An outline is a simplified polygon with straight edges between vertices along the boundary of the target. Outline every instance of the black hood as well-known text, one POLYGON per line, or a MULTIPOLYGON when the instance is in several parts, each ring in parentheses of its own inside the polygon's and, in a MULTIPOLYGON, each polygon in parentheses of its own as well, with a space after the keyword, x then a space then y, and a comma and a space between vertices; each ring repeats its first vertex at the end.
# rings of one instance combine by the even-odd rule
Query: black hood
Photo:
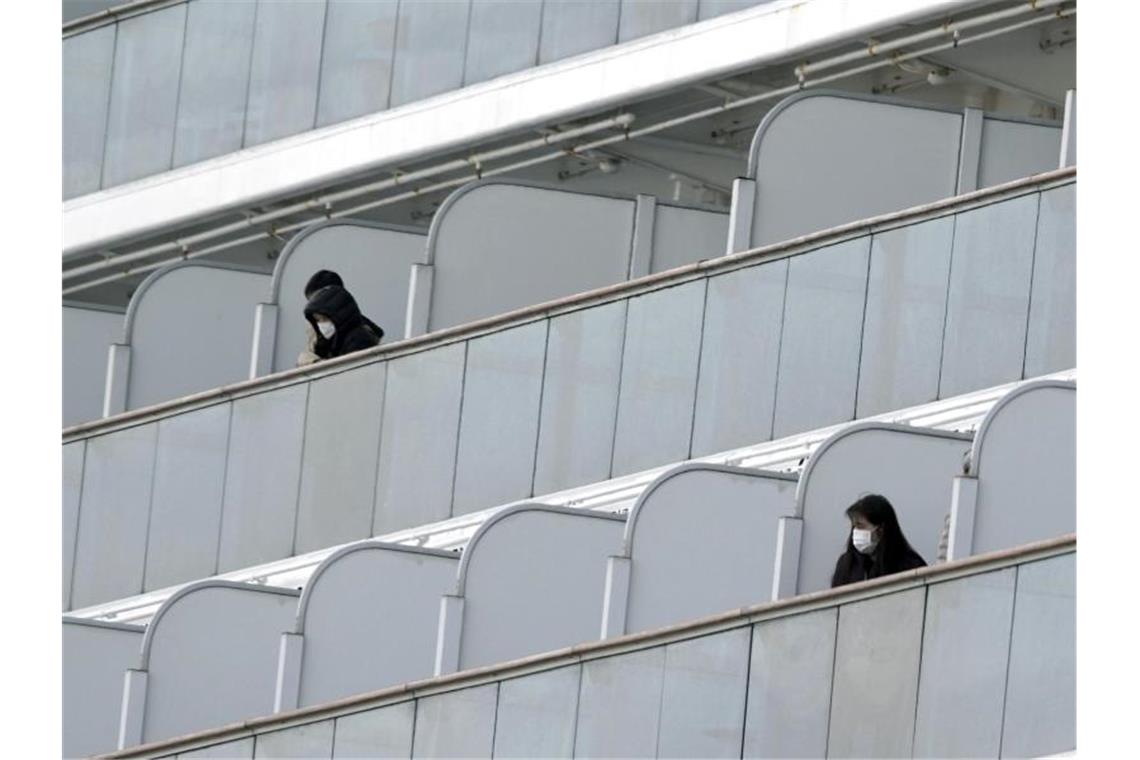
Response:
POLYGON ((311 297, 304 310, 304 317, 317 329, 315 315, 320 314, 331 320, 336 328, 336 335, 344 335, 362 324, 363 320, 359 308, 351 294, 342 287, 331 285, 320 289, 311 297))

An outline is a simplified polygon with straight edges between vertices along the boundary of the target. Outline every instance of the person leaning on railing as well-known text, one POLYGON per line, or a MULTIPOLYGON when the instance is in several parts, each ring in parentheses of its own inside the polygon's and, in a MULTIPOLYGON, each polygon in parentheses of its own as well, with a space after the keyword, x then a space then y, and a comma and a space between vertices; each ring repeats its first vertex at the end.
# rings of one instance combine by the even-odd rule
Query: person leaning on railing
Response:
POLYGON ((385 331, 361 313, 354 297, 343 287, 343 281, 337 273, 327 270, 320 270, 313 275, 306 285, 304 293, 307 301, 304 311, 307 341, 305 350, 298 356, 297 367, 376 346, 381 341, 385 331))

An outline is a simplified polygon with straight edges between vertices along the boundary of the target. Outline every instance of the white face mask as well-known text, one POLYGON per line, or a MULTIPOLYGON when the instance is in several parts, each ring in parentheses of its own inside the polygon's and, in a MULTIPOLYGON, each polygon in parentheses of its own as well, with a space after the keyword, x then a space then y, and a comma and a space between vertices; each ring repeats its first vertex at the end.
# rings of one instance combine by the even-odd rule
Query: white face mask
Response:
POLYGON ((329 339, 335 334, 335 327, 332 322, 325 320, 317 320, 317 326, 319 331, 324 338, 329 339))
POLYGON ((873 538, 873 530, 854 528, 852 531, 852 542, 857 551, 866 554, 873 553, 878 541, 873 538))

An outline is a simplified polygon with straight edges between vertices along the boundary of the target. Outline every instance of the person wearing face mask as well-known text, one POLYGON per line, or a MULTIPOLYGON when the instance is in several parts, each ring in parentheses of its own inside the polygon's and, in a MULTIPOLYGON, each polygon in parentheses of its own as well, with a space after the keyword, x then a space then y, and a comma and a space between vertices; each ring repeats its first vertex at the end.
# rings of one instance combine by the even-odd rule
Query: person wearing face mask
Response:
POLYGON ((314 291, 304 310, 304 316, 318 337, 313 345, 313 353, 318 360, 329 359, 369 348, 378 344, 380 339, 361 312, 351 294, 341 286, 329 285, 314 291))
POLYGON ((851 525, 845 551, 839 556, 830 586, 835 587, 926 566, 926 562, 910 545, 900 527, 893 507, 885 497, 874 493, 862 497, 846 509, 846 513, 851 525))
MULTIPOLYGON (((315 327, 316 322, 306 316, 306 347, 298 357, 297 366, 303 366, 347 352, 332 353, 333 349, 330 343, 331 338, 324 335, 315 327)), ((329 270, 318 270, 307 282, 304 289, 304 295, 307 302, 311 302, 318 291, 327 287, 333 286, 344 289, 343 281, 337 273, 329 270)), ((365 316, 359 315, 365 328, 375 336, 375 341, 371 345, 378 344, 385 333, 381 328, 365 316)), ((324 321, 324 330, 335 336, 336 325, 326 317, 324 321)), ((360 350, 358 347, 351 350, 360 350)))

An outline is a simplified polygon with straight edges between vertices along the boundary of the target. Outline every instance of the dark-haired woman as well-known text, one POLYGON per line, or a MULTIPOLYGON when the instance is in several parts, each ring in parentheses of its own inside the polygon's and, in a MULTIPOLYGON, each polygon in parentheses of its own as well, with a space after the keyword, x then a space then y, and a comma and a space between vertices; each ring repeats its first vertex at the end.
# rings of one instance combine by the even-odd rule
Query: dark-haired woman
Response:
POLYGON ((847 540, 846 549, 837 561, 831 585, 835 587, 926 566, 926 562, 910 545, 900 527, 893 507, 885 497, 875 494, 862 497, 846 509, 846 513, 852 528, 847 540))

